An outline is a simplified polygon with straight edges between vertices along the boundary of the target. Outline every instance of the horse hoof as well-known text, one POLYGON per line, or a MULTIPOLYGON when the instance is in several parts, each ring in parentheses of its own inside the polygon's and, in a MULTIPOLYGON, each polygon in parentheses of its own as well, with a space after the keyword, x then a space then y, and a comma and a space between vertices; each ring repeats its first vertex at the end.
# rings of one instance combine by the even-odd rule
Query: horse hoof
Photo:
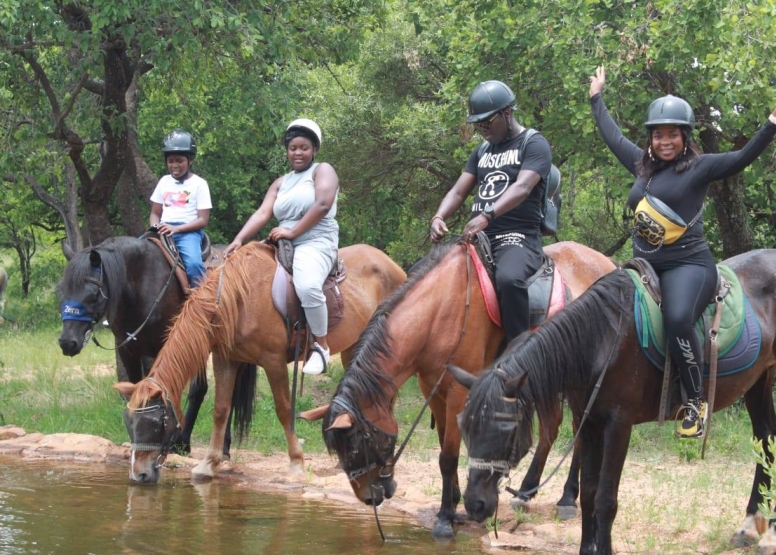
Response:
POLYGON ((454 537, 454 533, 452 523, 449 521, 443 521, 439 520, 435 525, 432 531, 432 536, 437 539, 448 539, 454 537))
POLYGON ((572 505, 573 506, 566 506, 556 505, 556 518, 561 521, 571 520, 577 516, 577 507, 572 505))

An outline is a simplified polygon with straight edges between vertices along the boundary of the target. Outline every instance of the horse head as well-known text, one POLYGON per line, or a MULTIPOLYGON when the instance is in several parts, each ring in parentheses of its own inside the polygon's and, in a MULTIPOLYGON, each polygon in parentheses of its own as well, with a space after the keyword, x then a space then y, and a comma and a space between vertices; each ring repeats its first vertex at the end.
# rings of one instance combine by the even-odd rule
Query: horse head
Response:
POLYGON ((496 364, 487 369, 479 378, 454 365, 448 365, 448 370, 458 382, 470 391, 463 410, 457 417, 462 437, 468 449, 468 481, 464 495, 466 511, 469 517, 480 523, 494 514, 498 503, 498 492, 500 483, 528 452, 532 444, 532 404, 527 399, 524 392, 527 374, 511 377, 496 364))
POLYGON ((311 420, 323 419, 323 432, 325 444, 330 453, 336 453, 340 466, 345 473, 357 498, 365 504, 379 506, 384 500, 393 497, 397 487, 394 478, 394 455, 397 437, 398 425, 389 411, 370 411, 370 417, 365 416, 357 407, 343 396, 335 396, 329 405, 301 413, 298 417, 311 420))
POLYGON ((131 442, 130 472, 129 476, 132 481, 143 483, 157 483, 161 477, 160 469, 181 431, 183 424, 166 390, 152 376, 136 384, 125 382, 115 384, 114 388, 130 399, 124 412, 124 420, 131 442))
POLYGON ((77 356, 90 339, 96 324, 107 312, 109 298, 107 286, 103 273, 103 266, 101 256, 98 250, 92 248, 88 254, 88 264, 85 256, 76 256, 71 262, 65 272, 62 283, 62 291, 64 298, 61 304, 61 313, 63 325, 62 331, 59 337, 59 344, 63 354, 67 356, 77 356))

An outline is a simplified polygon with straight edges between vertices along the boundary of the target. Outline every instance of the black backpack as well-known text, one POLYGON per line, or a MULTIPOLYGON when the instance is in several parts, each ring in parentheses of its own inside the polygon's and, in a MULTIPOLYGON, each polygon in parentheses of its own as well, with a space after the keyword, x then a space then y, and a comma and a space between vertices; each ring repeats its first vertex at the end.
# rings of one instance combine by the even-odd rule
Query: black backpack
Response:
MULTIPOLYGON (((540 228, 543 236, 554 236, 557 234, 559 221, 559 214, 561 206, 561 173, 553 163, 548 173, 544 176, 542 176, 545 186, 542 204, 542 211, 540 224, 540 228)), ((517 160, 522 163, 522 155, 531 137, 538 131, 529 127, 517 160)), ((478 150, 478 155, 481 157, 490 145, 489 141, 483 141, 478 150)))

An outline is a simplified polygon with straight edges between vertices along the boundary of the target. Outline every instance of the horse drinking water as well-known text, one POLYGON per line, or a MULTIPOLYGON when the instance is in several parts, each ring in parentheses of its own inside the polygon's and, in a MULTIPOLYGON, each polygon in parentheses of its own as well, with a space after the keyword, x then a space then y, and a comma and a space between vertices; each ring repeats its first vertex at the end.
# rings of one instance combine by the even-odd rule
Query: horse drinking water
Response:
MULTIPOLYGON (((457 241, 437 246, 410 274, 407 283, 382 304, 359 340, 353 357, 331 403, 299 415, 311 419, 323 418, 324 437, 328 450, 336 453, 357 497, 366 504, 377 505, 394 494, 396 484, 393 478, 394 452, 398 427, 392 412, 399 388, 412 376, 416 375, 424 397, 434 392, 429 405, 436 424, 440 447, 439 464, 442 477, 441 505, 432 534, 438 537, 452 537, 456 510, 460 497, 457 473, 460 439, 456 416, 463 406, 465 392, 445 371, 445 363, 452 361, 472 372, 478 371, 492 360, 503 337, 503 331, 492 321, 474 269, 470 245, 457 241)), ((616 267, 607 257, 582 245, 570 242, 559 242, 543 249, 564 279, 570 298, 576 298, 597 279, 616 267)), ((550 435, 538 448, 530 479, 537 482, 553 439, 550 435)), ((556 397, 556 416, 560 418, 562 406, 556 397)), ((557 432, 557 422, 547 427, 557 432)))
MULTIPOLYGON (((274 398, 276 414, 285 431, 292 470, 302 471, 303 453, 293 427, 287 365, 292 359, 287 328, 279 311, 273 306, 273 282, 278 268, 272 247, 253 241, 231 255, 217 272, 209 274, 186 302, 169 333, 168 340, 161 350, 148 377, 137 384, 120 383, 114 387, 130 398, 126 423, 131 434, 143 436, 141 441, 149 447, 133 449, 130 476, 136 482, 157 482, 160 478, 159 469, 181 420, 180 397, 186 383, 196 375, 196 369, 204 364, 212 350, 214 374, 216 380, 216 404, 214 409, 214 428, 206 458, 191 473, 196 480, 211 478, 222 457, 222 447, 239 362, 257 362, 265 371, 274 398)), ((339 250, 339 257, 343 260, 346 278, 336 285, 341 294, 343 310, 337 326, 330 318, 328 340, 332 353, 341 353, 343 364, 347 364, 356 341, 382 299, 406 280, 405 272, 384 253, 367 245, 354 245, 339 250)), ((133 445, 142 438, 132 437, 133 445)))
MULTIPOLYGON (((603 277, 573 304, 531 334, 523 335, 512 343, 504 354, 476 379, 467 372, 449 367, 458 381, 471 389, 462 416, 462 431, 471 456, 491 465, 490 470, 471 467, 464 501, 469 516, 480 522, 493 514, 498 502, 498 480, 528 452, 534 406, 541 421, 553 418, 557 396, 563 394, 577 420, 590 411, 580 427, 582 531, 580 553, 606 555, 612 552, 611 530, 617 511, 618 490, 633 425, 658 419, 663 376, 642 348, 645 333, 637 332, 637 322, 644 314, 634 309, 639 290, 624 269, 603 277)), ((739 352, 752 356, 729 371, 720 370, 713 393, 708 379, 704 380, 714 410, 725 408, 743 396, 756 439, 761 440, 769 458, 767 439, 776 433, 776 418, 772 396, 776 367, 776 250, 757 250, 737 256, 722 262, 734 271, 749 302, 741 301, 742 313, 749 313, 756 321, 746 320, 747 347, 739 352)), ((776 543, 773 525, 760 537, 757 524, 764 522, 757 508, 763 499, 759 487, 770 488, 770 480, 762 467, 757 464, 744 522, 734 535, 734 544, 758 541, 761 548, 773 549, 776 543)), ((673 415, 682 402, 677 388, 673 394, 667 415, 673 415)))

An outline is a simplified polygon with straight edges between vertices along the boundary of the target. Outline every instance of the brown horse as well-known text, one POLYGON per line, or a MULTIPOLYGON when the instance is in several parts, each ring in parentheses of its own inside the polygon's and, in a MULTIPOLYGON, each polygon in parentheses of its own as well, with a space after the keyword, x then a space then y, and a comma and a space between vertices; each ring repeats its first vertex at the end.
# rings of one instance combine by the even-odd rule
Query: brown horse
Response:
MULTIPOLYGON (((119 383, 115 387, 125 395, 131 395, 128 407, 128 428, 134 445, 129 478, 142 482, 158 482, 159 467, 181 421, 180 399, 183 388, 204 365, 212 350, 216 389, 213 432, 207 456, 193 471, 193 478, 210 478, 222 459, 222 446, 239 362, 255 363, 264 368, 274 397, 276 413, 285 431, 292 470, 302 470, 303 451, 294 432, 289 395, 288 340, 285 321, 272 304, 271 289, 277 265, 272 247, 254 241, 240 249, 226 260, 221 270, 211 273, 186 302, 171 329, 167 341, 157 357, 148 377, 137 384, 119 383)), ((366 245, 354 245, 340 249, 339 254, 347 271, 347 278, 339 284, 344 304, 343 318, 327 335, 332 353, 342 353, 343 364, 347 364, 354 344, 381 301, 407 279, 404 271, 381 251, 366 245)))
MULTIPOLYGON (((605 555, 612 552, 611 535, 618 504, 618 491, 633 425, 658 420, 663 376, 642 352, 635 325, 634 307, 635 285, 624 271, 616 271, 599 280, 579 299, 532 334, 517 339, 498 360, 475 381, 469 373, 450 368, 455 377, 470 390, 461 425, 470 452, 487 461, 505 461, 510 467, 529 451, 531 419, 527 418, 527 408, 534 405, 540 421, 553 418, 553 398, 563 393, 576 419, 589 414, 580 427, 582 531, 580 553, 605 555)), ((757 250, 723 261, 736 272, 761 329, 760 350, 753 365, 717 375, 713 408, 720 411, 743 396, 756 440, 762 441, 768 460, 772 460, 767 438, 776 435, 776 415, 772 396, 776 367, 776 250, 757 250)), ((758 508, 763 499, 760 488, 771 489, 771 480, 763 468, 757 464, 744 523, 736 532, 732 541, 738 545, 760 540, 760 548, 771 554, 776 542, 773 525, 760 539, 758 522, 765 524, 758 508)), ((478 522, 493 514, 498 498, 497 482, 504 472, 498 470, 491 477, 470 469, 465 499, 467 513, 478 522)), ((677 387, 672 398, 670 414, 675 414, 682 401, 677 387)), ((691 490, 677 493, 687 496, 690 505, 691 490)), ((705 379, 704 389, 709 392, 709 382, 705 379)))
MULTIPOLYGON (((355 353, 330 405, 309 411, 299 416, 309 419, 323 418, 324 439, 330 452, 336 452, 357 497, 364 503, 377 505, 394 494, 396 485, 393 479, 394 449, 398 426, 392 413, 398 390, 411 376, 416 375, 422 391, 427 398, 438 381, 440 386, 430 402, 441 448, 439 463, 443 481, 441 506, 433 532, 436 537, 452 537, 456 508, 460 498, 457 471, 461 437, 456 418, 463 406, 467 392, 445 372, 445 364, 451 362, 472 372, 477 372, 494 359, 504 332, 490 320, 476 277, 472 276, 469 255, 465 242, 451 242, 436 247, 410 274, 407 282, 380 307, 357 344, 355 353)), ((576 298, 597 279, 616 267, 607 257, 582 245, 571 242, 561 242, 545 247, 545 252, 555 263, 567 282, 572 298, 576 298)), ((554 436, 544 447, 548 451, 554 436)))

